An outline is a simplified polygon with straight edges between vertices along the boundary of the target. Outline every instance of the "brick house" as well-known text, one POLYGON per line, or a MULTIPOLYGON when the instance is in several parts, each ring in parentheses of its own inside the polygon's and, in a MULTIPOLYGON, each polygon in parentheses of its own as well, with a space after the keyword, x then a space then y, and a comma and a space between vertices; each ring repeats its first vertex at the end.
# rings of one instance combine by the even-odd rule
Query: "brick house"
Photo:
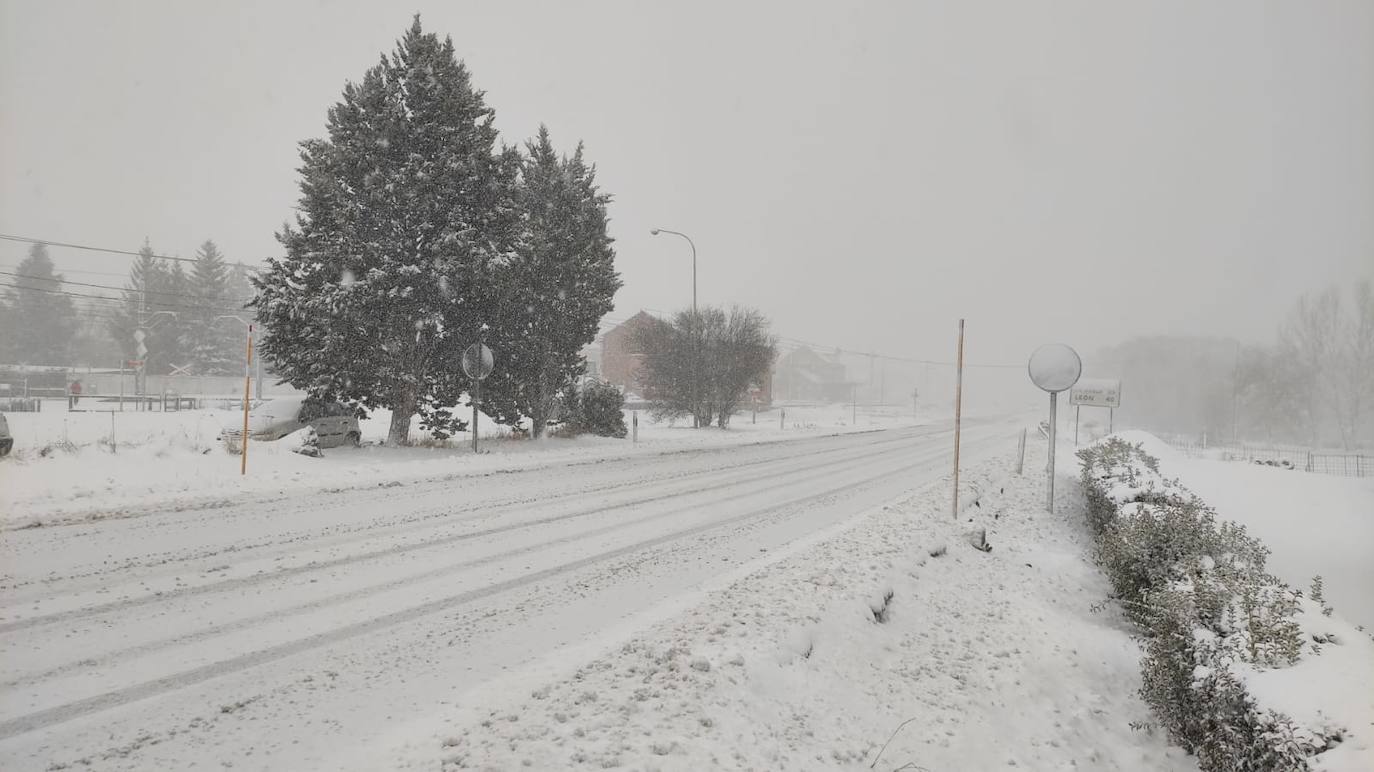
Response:
POLYGON ((633 336, 638 329, 653 321, 653 317, 642 310, 629 319, 606 332, 601 341, 601 353, 599 365, 599 376, 601 380, 621 388, 626 393, 644 397, 641 385, 636 377, 636 372, 642 359, 640 355, 634 351, 632 343, 633 336))

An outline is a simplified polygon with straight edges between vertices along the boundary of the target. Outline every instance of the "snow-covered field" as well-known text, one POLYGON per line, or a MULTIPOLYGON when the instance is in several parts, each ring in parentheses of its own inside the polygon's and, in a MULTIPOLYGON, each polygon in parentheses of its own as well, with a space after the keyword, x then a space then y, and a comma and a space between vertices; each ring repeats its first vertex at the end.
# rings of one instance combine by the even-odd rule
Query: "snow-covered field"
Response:
POLYGON ((1121 436, 1132 442, 1147 442, 1146 450, 1160 459, 1162 473, 1174 477, 1216 509, 1220 517, 1240 523, 1270 547, 1269 571, 1295 587, 1308 589, 1315 574, 1323 577, 1327 598, 1343 616, 1374 631, 1374 518, 1374 478, 1352 478, 1310 473, 1236 461, 1188 458, 1147 434, 1128 432, 1121 436))
MULTIPOLYGON (((0 461, 0 522, 11 526, 169 509, 216 500, 227 503, 249 496, 262 501, 302 490, 336 490, 405 481, 490 473, 537 466, 608 460, 635 454, 658 453, 915 425, 945 417, 943 413, 860 406, 856 416, 850 405, 787 406, 784 423, 781 408, 759 414, 755 424, 747 412, 735 417, 729 429, 694 430, 681 424, 653 423, 647 414, 640 414, 639 442, 593 437, 521 441, 483 421, 483 453, 473 458, 468 434, 457 435, 449 447, 380 447, 390 420, 389 411, 378 411, 360 424, 365 447, 328 449, 319 460, 292 453, 290 439, 250 444, 248 476, 240 476, 239 460, 215 440, 222 428, 238 426, 242 413, 220 410, 173 412, 66 412, 64 401, 51 400, 42 412, 6 414, 16 441, 14 455, 0 461)), ((416 422, 412 437, 424 440, 416 422)))
MULTIPOLYGON (((461 475, 332 491, 304 488, 268 498, 208 499, 187 507, 121 511, 123 516, 4 531, 0 600, 0 767, 9 770, 74 766, 102 769, 178 769, 199 766, 263 769, 330 769, 376 746, 382 734, 446 714, 445 706, 466 705, 472 689, 543 658, 565 646, 594 641, 651 609, 669 607, 701 584, 787 549, 788 545, 948 475, 950 430, 948 422, 865 433, 802 435, 775 442, 740 441, 667 452, 626 454, 600 463, 555 464, 491 475, 461 475)), ((965 456, 971 465, 1014 448, 1015 421, 987 418, 965 421, 965 456)))

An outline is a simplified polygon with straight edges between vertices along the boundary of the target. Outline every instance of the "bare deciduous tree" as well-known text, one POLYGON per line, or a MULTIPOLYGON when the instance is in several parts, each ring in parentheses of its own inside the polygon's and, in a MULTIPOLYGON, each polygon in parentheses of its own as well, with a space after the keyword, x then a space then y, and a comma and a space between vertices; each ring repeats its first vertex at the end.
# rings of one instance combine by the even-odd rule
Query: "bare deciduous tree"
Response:
POLYGON ((633 343, 642 357, 639 375, 657 418, 692 415, 695 427, 710 426, 713 422, 724 429, 750 387, 765 378, 776 356, 776 342, 768 332, 768 320, 759 311, 736 307, 728 314, 719 308, 706 308, 694 313, 689 311, 679 312, 671 322, 658 321, 640 328, 633 343))
POLYGON ((1300 298, 1280 332, 1280 352, 1297 371, 1301 397, 1292 406, 1303 413, 1311 444, 1320 443, 1323 426, 1334 426, 1345 449, 1353 449, 1359 442, 1365 410, 1374 392, 1374 293, 1368 280, 1363 280, 1352 289, 1352 302, 1346 307, 1339 288, 1333 287, 1315 295, 1305 295, 1300 298))

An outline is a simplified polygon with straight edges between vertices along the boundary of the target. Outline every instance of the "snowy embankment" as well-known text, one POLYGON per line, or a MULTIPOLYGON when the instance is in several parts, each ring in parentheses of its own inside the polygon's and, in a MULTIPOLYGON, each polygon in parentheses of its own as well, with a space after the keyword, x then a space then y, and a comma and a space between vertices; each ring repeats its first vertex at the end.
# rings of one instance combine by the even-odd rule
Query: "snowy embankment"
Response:
POLYGON ((715 428, 695 430, 681 424, 655 423, 641 412, 638 442, 589 436, 567 439, 522 440, 482 419, 482 454, 473 458, 468 433, 436 446, 415 424, 411 435, 425 447, 381 447, 390 421, 389 411, 377 411, 361 423, 363 447, 326 449, 322 458, 308 458, 292 452, 293 438, 250 444, 247 476, 240 476, 240 457, 229 453, 217 439, 221 429, 238 426, 242 413, 223 410, 168 412, 66 412, 62 401, 52 400, 42 412, 6 414, 16 443, 12 456, 0 460, 0 527, 18 527, 191 506, 213 506, 252 497, 269 500, 276 494, 305 490, 328 491, 612 459, 634 454, 657 453, 898 427, 938 420, 937 413, 845 406, 788 406, 784 423, 779 409, 760 413, 755 424, 750 413, 738 414, 727 431, 715 428))
POLYGON ((1088 558, 1089 542, 1076 500, 1053 515, 1042 510, 1044 453, 1039 445, 1027 457, 1027 477, 1016 477, 1006 456, 964 470, 966 510, 956 522, 950 516, 947 480, 904 501, 867 512, 749 565, 689 597, 626 624, 624 635, 613 631, 469 693, 449 712, 373 746, 371 755, 346 759, 351 768, 546 769, 621 767, 670 770, 729 769, 933 769, 1195 769, 1192 760, 1157 734, 1133 731, 1129 723, 1147 721, 1149 711, 1137 695, 1139 650, 1116 614, 1089 611, 1108 591, 1088 558), (990 552, 974 547, 984 532, 990 552))
MULTIPOLYGON (((1183 466, 1169 448, 1150 435, 1131 433, 1106 439, 1081 453, 1091 522, 1098 533, 1101 563, 1128 615, 1147 631, 1146 653, 1141 662, 1144 692, 1158 720, 1178 742, 1197 752, 1202 769, 1374 770, 1374 644, 1369 634, 1334 613, 1315 584, 1308 596, 1265 571, 1270 546, 1281 554, 1311 540, 1305 536, 1294 544, 1284 537, 1270 545, 1222 517, 1170 474, 1183 466)), ((1288 504, 1285 534, 1315 528, 1329 544, 1344 537, 1316 526, 1305 514, 1330 502, 1247 499, 1262 510, 1255 520, 1272 525, 1280 520, 1271 510, 1288 504)), ((1202 481, 1217 469, 1192 469, 1190 478, 1202 481)), ((1214 491, 1228 489, 1223 476, 1205 485, 1214 491)), ((1247 498, 1233 494, 1220 497, 1230 503, 1247 498)))

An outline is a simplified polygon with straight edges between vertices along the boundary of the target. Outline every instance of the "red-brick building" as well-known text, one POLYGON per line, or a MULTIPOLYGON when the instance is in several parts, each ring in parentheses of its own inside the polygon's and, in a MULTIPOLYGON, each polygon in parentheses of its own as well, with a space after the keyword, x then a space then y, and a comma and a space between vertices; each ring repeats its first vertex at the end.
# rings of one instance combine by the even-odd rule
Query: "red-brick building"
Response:
POLYGON ((655 319, 644 311, 640 311, 626 321, 606 332, 601 341, 601 354, 599 366, 599 377, 606 382, 619 387, 626 393, 638 396, 644 396, 642 387, 635 374, 643 357, 634 351, 633 338, 636 331, 655 319))

